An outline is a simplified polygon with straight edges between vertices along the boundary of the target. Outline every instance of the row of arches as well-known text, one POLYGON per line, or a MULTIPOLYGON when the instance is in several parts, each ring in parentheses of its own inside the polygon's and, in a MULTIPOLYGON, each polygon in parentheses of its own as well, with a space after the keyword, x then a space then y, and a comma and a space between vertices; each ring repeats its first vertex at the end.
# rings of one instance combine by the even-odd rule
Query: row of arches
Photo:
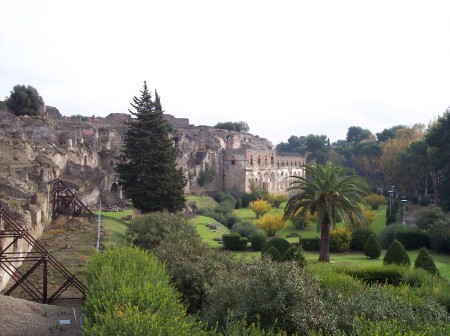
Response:
POLYGON ((291 173, 284 171, 279 172, 253 172, 248 175, 248 184, 251 185, 253 184, 259 188, 269 191, 283 191, 290 186, 294 179, 292 176, 303 176, 301 171, 295 171, 291 173))

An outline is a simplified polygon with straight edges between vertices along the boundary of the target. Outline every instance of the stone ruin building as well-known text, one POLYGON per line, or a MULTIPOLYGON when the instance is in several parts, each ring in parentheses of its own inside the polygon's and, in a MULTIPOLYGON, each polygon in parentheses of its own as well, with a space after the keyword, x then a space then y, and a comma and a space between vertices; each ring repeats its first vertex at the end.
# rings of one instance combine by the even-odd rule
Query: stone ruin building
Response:
MULTIPOLYGON (((89 207, 96 207, 101 194, 103 206, 122 207, 126 205, 114 171, 116 159, 120 152, 127 125, 132 119, 130 114, 114 113, 104 117, 63 117, 56 108, 47 106, 39 117, 22 116, 18 117, 4 110, 0 110, 0 201, 4 209, 13 216, 36 238, 42 233, 45 223, 51 219, 51 180, 60 179, 89 207)), ((171 136, 177 151, 177 164, 183 169, 188 181, 185 192, 198 195, 211 194, 221 190, 230 192, 236 195, 250 191, 251 184, 273 193, 283 193, 290 183, 289 176, 302 175, 301 165, 305 158, 297 154, 285 155, 277 154, 269 140, 247 133, 241 133, 204 126, 196 126, 189 124, 189 119, 179 118, 166 114, 165 118, 174 127, 171 136), (208 169, 213 173, 213 179, 202 185, 198 183, 199 176, 208 169)), ((29 246, 15 246, 18 253, 29 251, 29 246)), ((7 280, 0 270, 0 291, 7 280)), ((0 248, 6 242, 0 241, 0 248)))

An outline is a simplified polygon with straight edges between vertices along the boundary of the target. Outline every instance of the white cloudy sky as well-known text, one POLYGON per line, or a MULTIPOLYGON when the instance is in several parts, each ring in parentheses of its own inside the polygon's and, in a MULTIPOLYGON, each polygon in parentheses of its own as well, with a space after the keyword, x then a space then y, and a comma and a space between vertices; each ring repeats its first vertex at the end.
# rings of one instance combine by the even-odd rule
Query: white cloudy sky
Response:
POLYGON ((290 135, 325 134, 333 141, 344 139, 349 126, 368 128, 374 133, 398 124, 426 123, 442 114, 450 103, 450 0, 335 1, 195 0, 124 1, 0 0, 0 98, 7 97, 15 84, 24 84, 36 87, 48 105, 57 107, 63 115, 79 114, 105 116, 113 112, 126 112, 133 96, 138 95, 145 79, 151 89, 157 88, 165 111, 177 117, 187 117, 194 125, 212 125, 222 121, 247 121, 251 132, 276 143, 288 140, 290 135))

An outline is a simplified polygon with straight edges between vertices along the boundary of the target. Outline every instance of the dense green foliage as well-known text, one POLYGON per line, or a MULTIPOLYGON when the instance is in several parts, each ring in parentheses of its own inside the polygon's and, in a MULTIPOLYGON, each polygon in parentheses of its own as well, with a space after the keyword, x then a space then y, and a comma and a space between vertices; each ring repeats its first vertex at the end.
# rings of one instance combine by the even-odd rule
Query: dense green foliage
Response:
POLYGON ((217 128, 222 129, 239 132, 241 133, 245 133, 249 132, 250 129, 248 124, 247 123, 243 121, 238 121, 240 122, 221 122, 217 123, 214 127, 217 128))
POLYGON ((213 208, 207 207, 208 208, 198 209, 197 214, 213 218, 220 223, 226 226, 230 229, 236 224, 240 222, 240 218, 233 213, 235 205, 235 201, 225 200, 220 203, 213 208))
POLYGON ((388 250, 387 250, 383 260, 383 264, 385 265, 389 265, 393 264, 397 265, 401 265, 409 267, 411 263, 409 256, 403 246, 398 240, 394 239, 393 243, 391 245, 388 250))
POLYGON ((262 230, 258 228, 250 221, 242 221, 244 222, 239 222, 235 224, 231 227, 231 232, 235 232, 240 234, 242 236, 246 237, 250 240, 254 235, 264 234, 262 230))
POLYGON ((129 228, 130 236, 133 237, 134 244, 145 249, 151 249, 157 246, 170 234, 183 232, 190 235, 195 235, 195 230, 192 226, 188 224, 186 217, 180 214, 176 214, 165 212, 155 212, 137 216, 132 222, 129 228))
POLYGON ((405 228, 403 224, 393 224, 388 226, 387 226, 383 229, 380 231, 379 236, 380 246, 381 244, 382 249, 388 249, 391 245, 395 238, 396 233, 401 230, 405 228))
POLYGON ((266 252, 268 250, 272 247, 276 250, 277 250, 281 258, 291 246, 289 242, 285 239, 277 237, 272 237, 274 238, 270 238, 262 248, 261 252, 263 256, 266 252))
POLYGON ((285 208, 284 219, 298 218, 305 223, 308 213, 314 215, 317 211, 317 224, 321 234, 321 245, 319 261, 330 262, 329 248, 330 236, 330 229, 336 225, 336 219, 339 215, 345 222, 353 223, 355 220, 360 223, 365 224, 366 220, 359 204, 367 192, 367 184, 365 180, 358 176, 354 175, 353 171, 328 163, 325 165, 307 165, 303 166, 307 177, 293 176, 294 181, 292 186, 286 190, 298 192, 289 199, 285 208))
POLYGON ((155 91, 155 101, 153 101, 144 81, 144 87, 140 97, 134 97, 132 105, 134 111, 129 110, 136 119, 131 122, 125 135, 123 148, 121 154, 118 158, 119 162, 115 168, 119 182, 123 189, 127 198, 131 199, 133 206, 143 213, 166 210, 170 212, 179 211, 183 209, 185 205, 184 188, 186 184, 186 179, 182 171, 176 164, 176 150, 168 134, 168 124, 164 119, 159 97, 155 91))
POLYGON ((29 85, 28 86, 22 85, 16 85, 11 92, 9 97, 5 101, 6 106, 16 115, 19 116, 24 115, 35 116, 39 114, 39 109, 43 107, 44 103, 43 99, 35 88, 29 85))
POLYGON ((439 197, 442 208, 446 211, 450 211, 450 110, 447 109, 443 116, 439 117, 437 121, 430 126, 425 136, 425 140, 429 147, 429 153, 432 171, 440 175, 442 178, 438 187, 439 191, 439 197))
POLYGON ((267 238, 265 234, 261 233, 259 233, 251 236, 250 240, 252 248, 256 251, 261 251, 263 247, 267 242, 267 238))
POLYGON ((185 309, 180 300, 180 295, 170 284, 170 279, 164 267, 155 257, 135 248, 121 248, 94 254, 87 265, 86 270, 88 289, 84 305, 84 314, 83 335, 155 335, 159 334, 170 335, 207 335, 201 325, 185 314, 185 309))
POLYGON ((374 233, 371 229, 365 228, 359 228, 352 232, 351 248, 355 250, 363 251, 364 250, 364 246, 370 236, 374 233))
POLYGON ((204 185, 214 181, 216 175, 215 171, 210 165, 206 163, 205 166, 200 172, 197 179, 199 186, 204 186, 204 185))
POLYGON ((322 135, 308 134, 310 135, 297 137, 298 136, 292 136, 289 138, 287 143, 282 142, 276 146, 276 150, 281 153, 285 152, 290 153, 297 153, 305 156, 308 163, 314 162, 318 164, 325 164, 328 159, 329 144, 329 140, 326 135, 322 135))
POLYGON ((320 238, 318 237, 315 237, 311 238, 299 238, 299 245, 306 251, 319 251, 320 249, 320 238))
POLYGON ((349 230, 344 227, 339 227, 330 231, 330 245, 329 247, 331 252, 344 252, 349 250, 352 238, 352 234, 349 230))
POLYGON ((249 241, 247 237, 243 237, 238 233, 232 233, 228 234, 223 234, 222 236, 223 244, 225 248, 225 249, 233 251, 242 251, 246 249, 248 241, 249 241))
POLYGON ((378 240, 375 235, 376 234, 371 234, 364 246, 364 254, 368 257, 372 259, 376 259, 380 257, 381 253, 381 247, 378 240))
POLYGON ((431 273, 431 274, 438 275, 439 277, 439 272, 431 256, 428 251, 425 247, 422 247, 414 263, 414 268, 420 268, 425 270, 431 273))
POLYGON ((424 231, 415 229, 410 227, 405 227, 398 231, 395 235, 395 239, 402 243, 405 249, 409 250, 412 249, 419 249, 423 247, 430 248, 430 238, 428 233, 424 231))

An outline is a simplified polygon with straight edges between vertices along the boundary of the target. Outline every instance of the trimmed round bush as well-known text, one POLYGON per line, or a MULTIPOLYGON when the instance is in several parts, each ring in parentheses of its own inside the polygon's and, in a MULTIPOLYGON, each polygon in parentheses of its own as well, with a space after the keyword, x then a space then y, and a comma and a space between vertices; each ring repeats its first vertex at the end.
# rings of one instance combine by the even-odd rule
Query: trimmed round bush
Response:
POLYGON ((384 265, 389 265, 391 264, 407 266, 409 267, 411 264, 410 258, 402 244, 397 240, 395 239, 387 251, 384 257, 383 262, 384 265))
POLYGON ((409 250, 414 249, 418 249, 423 247, 430 248, 430 237, 428 233, 424 231, 419 230, 409 227, 405 227, 400 230, 395 234, 395 238, 400 242, 401 242, 405 249, 409 250))
POLYGON ((351 246, 352 249, 362 251, 364 250, 364 246, 367 241, 372 234, 375 233, 371 230, 366 228, 359 228, 354 231, 352 235, 351 246))
POLYGON ((415 269, 420 268, 425 270, 432 274, 440 276, 440 274, 434 262, 434 261, 428 251, 425 247, 422 247, 415 261, 414 266, 415 269))
POLYGON ((268 256, 272 261, 282 261, 282 257, 278 250, 273 246, 270 246, 266 251, 265 249, 264 256, 268 256))
POLYGON ((267 242, 267 237, 262 233, 259 233, 252 235, 250 241, 253 249, 256 251, 261 251, 263 247, 267 242))
POLYGON ((381 248, 378 240, 375 235, 376 234, 371 234, 364 246, 364 254, 368 257, 372 259, 376 259, 380 257, 381 253, 381 248))
POLYGON ((267 250, 273 246, 279 253, 282 257, 291 246, 289 242, 285 239, 277 237, 272 237, 274 238, 269 239, 265 245, 263 247, 261 251, 263 255, 264 255, 267 250))

